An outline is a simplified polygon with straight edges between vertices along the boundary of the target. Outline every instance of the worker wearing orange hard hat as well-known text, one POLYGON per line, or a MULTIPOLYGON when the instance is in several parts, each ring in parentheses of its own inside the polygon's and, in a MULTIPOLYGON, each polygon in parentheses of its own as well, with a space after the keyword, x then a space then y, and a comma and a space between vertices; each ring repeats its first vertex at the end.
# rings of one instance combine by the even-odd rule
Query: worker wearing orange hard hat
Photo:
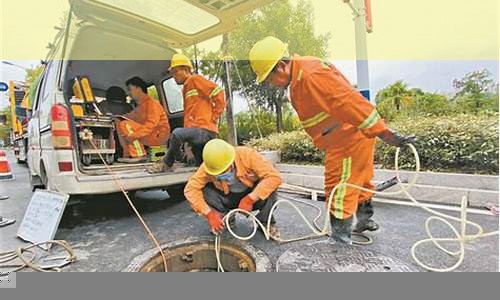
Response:
POLYGON ((250 63, 259 83, 265 82, 279 88, 289 88, 289 96, 304 128, 311 137, 316 147, 326 151, 325 172, 325 193, 328 198, 335 187, 338 186, 332 200, 333 204, 330 209, 332 233, 329 240, 334 243, 351 243, 351 237, 353 216, 356 215, 357 221, 354 231, 360 233, 367 230, 374 231, 378 229, 378 225, 372 220, 373 208, 371 201, 374 192, 367 192, 343 185, 348 184, 360 186, 371 190, 375 188, 371 181, 374 174, 374 160, 375 138, 378 137, 388 144, 399 147, 414 141, 414 137, 404 137, 389 129, 372 104, 357 91, 337 68, 330 63, 314 57, 305 57, 296 55, 289 57, 287 44, 274 37, 267 37, 253 45, 249 55, 250 63))
POLYGON ((135 77, 128 80, 126 83, 129 93, 137 104, 136 108, 130 112, 122 116, 117 116, 117 129, 119 140, 123 149, 123 158, 119 158, 119 162, 128 163, 146 162, 148 156, 144 146, 158 146, 166 144, 170 134, 170 126, 163 106, 156 100, 150 97, 147 93, 147 85, 140 77, 135 77))
POLYGON ((261 155, 254 149, 246 147, 234 147, 221 139, 214 139, 207 143, 203 150, 203 163, 198 170, 189 180, 185 189, 185 196, 196 213, 205 216, 212 232, 219 233, 224 229, 223 215, 231 210, 238 208, 247 212, 260 211, 255 217, 263 224, 267 224, 269 217, 271 217, 269 232, 271 238, 279 238, 279 232, 274 217, 270 216, 271 210, 277 199, 277 191, 282 182, 279 172, 261 155))
POLYGON ((187 56, 180 54, 175 54, 172 59, 169 70, 178 85, 183 85, 184 113, 184 124, 183 128, 175 128, 169 142, 168 152, 164 159, 159 161, 147 169, 149 173, 160 173, 172 170, 174 162, 181 159, 181 149, 185 143, 189 144, 193 150, 194 159, 199 166, 202 160, 202 151, 205 144, 216 137, 218 133, 218 125, 219 119, 224 111, 226 104, 224 90, 216 84, 200 75, 193 74, 193 65, 187 56))

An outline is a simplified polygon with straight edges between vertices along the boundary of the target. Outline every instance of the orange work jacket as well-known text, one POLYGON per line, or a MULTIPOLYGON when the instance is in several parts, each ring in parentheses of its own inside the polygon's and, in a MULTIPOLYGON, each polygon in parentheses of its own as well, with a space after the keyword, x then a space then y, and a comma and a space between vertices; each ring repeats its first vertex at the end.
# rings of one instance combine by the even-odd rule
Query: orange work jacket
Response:
MULTIPOLYGON (((253 188, 250 196, 254 199, 266 200, 271 194, 277 190, 282 183, 282 179, 279 172, 262 155, 252 148, 244 147, 236 147, 236 156, 235 160, 236 176, 246 187, 253 188)), ((209 212, 210 208, 206 202, 203 195, 203 190, 208 183, 212 183, 216 188, 224 192, 226 195, 230 193, 229 185, 225 182, 217 180, 215 176, 207 175, 203 163, 198 170, 189 180, 184 191, 187 199, 196 213, 205 214, 209 212)))
POLYGON ((125 117, 132 120, 142 125, 139 129, 134 131, 134 133, 130 134, 130 137, 134 139, 140 139, 149 136, 154 133, 160 136, 168 136, 170 133, 170 127, 167 116, 163 107, 159 102, 148 96, 145 100, 140 103, 134 110, 125 115, 125 117))
POLYGON ((224 90, 216 84, 200 75, 193 75, 185 81, 183 89, 184 103, 184 128, 201 128, 206 129, 215 133, 218 133, 218 122, 220 117, 224 111, 226 104, 224 90))
POLYGON ((297 112, 303 127, 313 140, 316 147, 327 150, 337 148, 349 147, 364 138, 374 138, 388 129, 383 119, 381 119, 375 107, 355 89, 337 68, 331 64, 314 57, 307 57, 293 56, 292 65, 290 91, 290 99, 294 108, 297 112))

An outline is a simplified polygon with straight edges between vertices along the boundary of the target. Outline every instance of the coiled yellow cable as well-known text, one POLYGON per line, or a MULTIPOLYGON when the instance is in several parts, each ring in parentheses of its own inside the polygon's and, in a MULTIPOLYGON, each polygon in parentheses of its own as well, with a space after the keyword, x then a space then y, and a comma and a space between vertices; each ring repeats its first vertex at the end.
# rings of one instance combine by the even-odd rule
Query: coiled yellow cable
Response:
MULTIPOLYGON (((410 144, 409 147, 412 151, 415 157, 416 171, 415 175, 406 187, 402 185, 402 183, 399 172, 399 160, 400 148, 397 148, 395 158, 395 169, 399 185, 401 189, 391 192, 379 192, 348 183, 340 184, 333 189, 328 198, 327 207, 327 212, 329 212, 332 204, 332 200, 336 190, 341 186, 345 186, 358 189, 362 191, 372 192, 376 195, 391 195, 404 194, 413 202, 418 206, 433 215, 426 220, 425 227, 428 238, 416 242, 411 249, 411 254, 416 263, 423 268, 435 272, 449 272, 454 270, 461 265, 465 256, 465 243, 481 238, 500 234, 499 231, 485 233, 482 227, 478 224, 471 221, 467 220, 467 198, 463 197, 461 203, 461 213, 459 218, 439 212, 426 206, 415 199, 408 191, 416 184, 420 171, 420 161, 418 153, 415 147, 410 144), (437 268, 426 264, 419 259, 416 251, 419 246, 431 242, 440 250, 450 255, 458 257, 457 261, 454 265, 444 268, 437 268), (447 225, 454 233, 456 237, 448 238, 437 238, 433 236, 430 227, 430 223, 435 220, 440 221, 447 225), (459 251, 452 251, 446 248, 441 243, 443 242, 455 242, 459 243, 459 251), (477 233, 470 235, 466 235, 466 230, 467 224, 477 229, 477 233), (454 221, 459 222, 460 226, 460 232, 449 222, 454 221)), ((270 232, 271 218, 277 207, 283 204, 291 206, 298 214, 313 233, 305 236, 285 239, 278 238, 274 238, 277 242, 284 243, 326 236, 329 232, 330 214, 327 213, 322 230, 318 230, 314 225, 319 216, 319 214, 311 223, 301 210, 293 203, 289 200, 281 199, 276 202, 271 209, 266 227, 252 214, 240 209, 235 209, 226 214, 223 220, 230 234, 237 239, 244 241, 249 240, 254 237, 259 226, 261 228, 267 240, 271 239, 270 232), (236 213, 240 213, 249 217, 252 221, 253 230, 248 236, 240 236, 233 231, 229 224, 230 217, 236 213)), ((220 257, 220 248, 221 238, 218 234, 215 239, 215 249, 218 266, 219 271, 224 272, 220 257)))

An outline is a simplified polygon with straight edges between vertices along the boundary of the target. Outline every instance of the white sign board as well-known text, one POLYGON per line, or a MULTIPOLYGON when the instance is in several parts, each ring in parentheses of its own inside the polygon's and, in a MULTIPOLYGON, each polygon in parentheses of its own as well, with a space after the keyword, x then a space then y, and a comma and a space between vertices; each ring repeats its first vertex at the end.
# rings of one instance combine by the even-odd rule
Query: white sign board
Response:
POLYGON ((69 195, 41 190, 37 190, 34 194, 30 202, 21 224, 16 235, 24 240, 35 244, 48 241, 54 238, 65 208, 69 198, 69 195))

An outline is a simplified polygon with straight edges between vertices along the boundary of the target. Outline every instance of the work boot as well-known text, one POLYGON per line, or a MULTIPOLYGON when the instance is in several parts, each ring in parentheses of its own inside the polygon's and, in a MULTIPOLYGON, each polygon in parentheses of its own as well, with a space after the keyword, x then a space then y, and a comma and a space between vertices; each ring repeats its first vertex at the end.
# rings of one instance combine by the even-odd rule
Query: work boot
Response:
POLYGON ((134 164, 143 163, 147 161, 147 157, 145 156, 141 157, 131 158, 119 158, 118 161, 120 163, 130 164, 134 164))
POLYGON ((353 231, 356 233, 361 233, 365 231, 375 231, 379 229, 379 225, 372 219, 374 212, 372 203, 371 199, 365 202, 360 204, 359 203, 356 215, 357 221, 356 225, 353 231))
POLYGON ((149 165, 146 169, 149 174, 156 174, 169 172, 173 171, 173 166, 167 166, 167 165, 163 159, 161 159, 157 161, 150 166, 149 165))
POLYGON ((338 219, 333 216, 331 216, 330 222, 332 231, 327 243, 333 244, 346 245, 351 245, 352 243, 351 237, 353 216, 352 216, 347 219, 338 219))

